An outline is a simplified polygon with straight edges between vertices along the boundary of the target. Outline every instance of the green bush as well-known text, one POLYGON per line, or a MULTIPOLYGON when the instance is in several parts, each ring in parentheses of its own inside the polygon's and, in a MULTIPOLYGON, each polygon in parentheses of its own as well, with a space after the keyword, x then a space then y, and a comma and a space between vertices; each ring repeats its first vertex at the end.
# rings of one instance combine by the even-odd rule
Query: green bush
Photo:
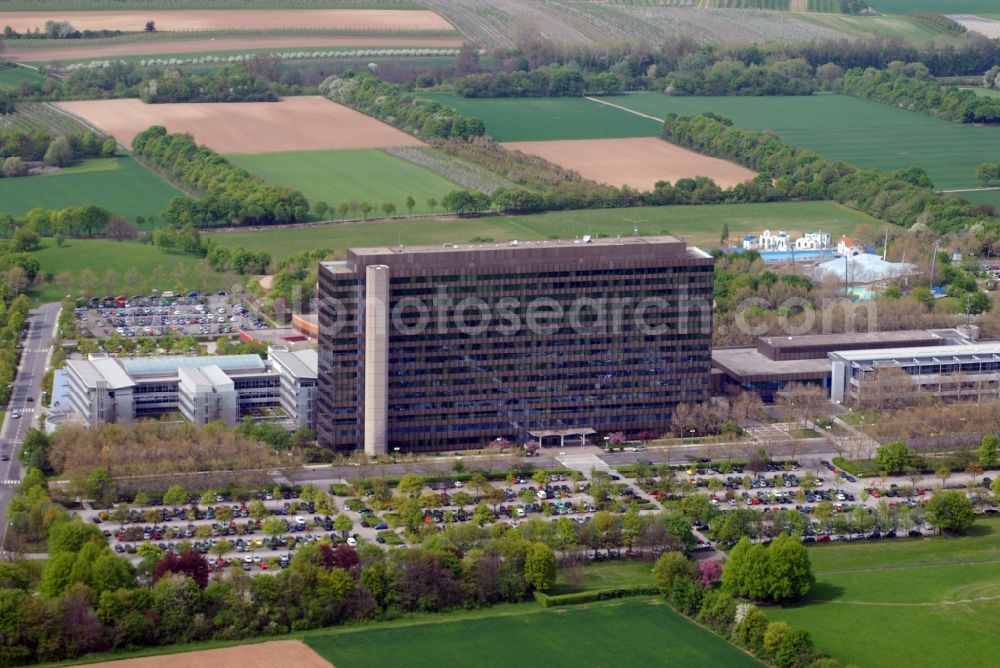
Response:
POLYGON ((574 605, 598 601, 629 597, 652 595, 660 593, 657 588, 645 586, 635 586, 618 588, 594 590, 553 596, 535 592, 535 599, 546 608, 567 605, 574 605))

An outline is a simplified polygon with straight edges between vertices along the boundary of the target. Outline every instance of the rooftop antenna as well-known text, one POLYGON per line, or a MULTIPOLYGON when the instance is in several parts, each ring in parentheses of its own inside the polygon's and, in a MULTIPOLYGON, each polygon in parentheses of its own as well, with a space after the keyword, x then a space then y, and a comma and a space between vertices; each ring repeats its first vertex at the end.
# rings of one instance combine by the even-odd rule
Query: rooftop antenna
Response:
POLYGON ((639 235, 638 228, 637 226, 639 222, 647 222, 645 219, 636 220, 629 218, 625 218, 626 221, 632 223, 633 231, 633 236, 638 237, 639 235))

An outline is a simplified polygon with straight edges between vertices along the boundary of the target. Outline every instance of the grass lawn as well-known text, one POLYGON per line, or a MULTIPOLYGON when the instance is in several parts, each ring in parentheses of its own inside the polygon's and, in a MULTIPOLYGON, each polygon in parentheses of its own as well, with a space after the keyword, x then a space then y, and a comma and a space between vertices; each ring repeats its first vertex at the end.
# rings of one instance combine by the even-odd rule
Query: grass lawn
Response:
POLYGON ((1000 188, 997 189, 974 191, 955 193, 973 203, 985 203, 993 205, 1000 209, 1000 188))
MULTIPOLYGON (((74 280, 69 292, 76 295, 82 287, 79 278, 84 269, 89 268, 97 278, 91 290, 97 295, 141 292, 147 295, 150 289, 173 290, 180 286, 187 290, 211 291, 222 289, 222 275, 215 273, 193 256, 163 252, 151 245, 100 239, 68 239, 59 248, 52 238, 44 238, 41 249, 35 253, 43 271, 53 278, 67 271, 74 280), (141 278, 138 285, 126 280, 126 273, 134 267, 141 278), (108 292, 109 283, 114 288, 108 292)), ((56 282, 50 282, 32 294, 43 301, 58 300, 66 294, 67 287, 56 282)))
POLYGON ((978 519, 970 537, 817 545, 809 550, 818 584, 803 605, 767 609, 768 616, 810 631, 819 649, 848 664, 867 666, 905 665, 983 667, 995 665, 995 653, 1000 644, 1000 631, 994 621, 1000 613, 1000 519, 978 519))
POLYGON ((582 606, 567 606, 557 610, 531 606, 506 607, 503 613, 479 618, 454 619, 444 616, 421 623, 398 626, 376 625, 335 630, 327 634, 311 634, 303 639, 308 645, 339 668, 371 668, 396 665, 415 668, 443 666, 485 668, 535 663, 551 668, 579 668, 583 666, 674 666, 688 668, 724 666, 733 667, 763 665, 712 633, 692 623, 673 611, 661 598, 607 602, 582 606))
POLYGON ((861 223, 877 224, 869 216, 832 202, 805 202, 696 206, 676 206, 553 212, 531 216, 493 216, 476 219, 421 220, 315 226, 279 230, 218 232, 212 235, 219 243, 229 246, 243 246, 251 250, 266 250, 279 260, 304 250, 323 248, 339 251, 352 247, 410 244, 464 243, 477 239, 492 239, 496 241, 578 237, 587 234, 631 236, 634 223, 641 234, 673 234, 682 236, 690 243, 709 247, 718 246, 722 225, 728 223, 731 237, 737 238, 748 232, 757 233, 765 228, 801 231, 806 228, 828 231, 834 236, 851 232, 861 223))
POLYGON ((42 82, 46 79, 43 74, 23 67, 15 66, 17 67, 5 68, 0 69, 0 89, 9 89, 18 87, 22 81, 37 82, 42 82))
POLYGON ((411 194, 417 202, 413 213, 426 213, 430 211, 425 201, 432 197, 440 201, 442 197, 459 186, 428 170, 376 149, 356 150, 330 150, 228 155, 227 159, 270 182, 298 189, 313 203, 322 200, 335 207, 342 202, 355 199, 361 202, 367 201, 376 207, 377 215, 381 215, 381 203, 390 202, 396 205, 398 215, 408 214, 404 201, 411 194))
POLYGON ((979 163, 995 161, 1000 149, 1000 128, 956 123, 854 97, 834 95, 757 97, 674 97, 653 93, 638 93, 608 98, 613 103, 661 118, 672 112, 682 115, 693 115, 708 111, 730 118, 741 128, 758 130, 769 129, 777 133, 783 141, 813 150, 832 160, 846 160, 863 167, 874 167, 888 171, 916 165, 925 168, 938 189, 978 187, 974 172, 979 163))
POLYGON ((970 87, 962 89, 966 90, 972 90, 976 95, 984 97, 1000 98, 1000 89, 991 88, 975 87, 970 87))
POLYGON ((559 568, 556 585, 547 593, 551 595, 559 595, 584 591, 637 586, 653 586, 652 575, 653 562, 621 559, 601 562, 593 562, 579 568, 559 568))
POLYGON ((76 205, 99 204, 133 221, 138 216, 160 215, 170 198, 181 193, 158 175, 146 169, 130 157, 86 160, 74 166, 48 175, 0 179, 0 210, 18 217, 33 208, 58 209, 76 205))
POLYGON ((571 139, 591 139, 657 136, 661 127, 657 122, 627 113, 577 97, 493 99, 479 99, 461 98, 449 93, 420 95, 457 109, 460 113, 483 119, 487 132, 495 139, 502 142, 571 139))

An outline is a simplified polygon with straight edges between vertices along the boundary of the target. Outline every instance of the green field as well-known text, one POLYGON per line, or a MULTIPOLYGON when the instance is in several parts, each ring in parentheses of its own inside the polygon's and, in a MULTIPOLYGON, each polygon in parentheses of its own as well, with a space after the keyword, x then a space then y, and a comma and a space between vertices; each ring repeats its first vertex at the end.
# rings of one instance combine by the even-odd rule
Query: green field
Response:
POLYGON ((449 93, 420 95, 456 109, 461 113, 483 120, 488 133, 499 141, 521 141, 612 138, 655 136, 659 130, 658 123, 580 98, 471 99, 458 97, 449 93))
POLYGON ((45 78, 44 75, 32 70, 22 67, 13 67, 9 68, 0 68, 0 89, 5 89, 14 88, 20 85, 22 81, 44 82, 45 78))
POLYGON ((298 189, 313 203, 322 199, 332 206, 353 199, 370 202, 376 207, 374 215, 383 215, 379 209, 383 202, 392 202, 397 208, 397 215, 408 214, 404 204, 407 195, 412 195, 416 201, 415 213, 429 213, 426 201, 431 196, 440 201, 443 196, 459 186, 428 170, 375 149, 357 150, 303 151, 279 153, 229 155, 227 159, 272 183, 298 189))
POLYGON ((887 541, 817 546, 809 551, 818 583, 805 603, 796 607, 767 609, 767 615, 811 632, 818 649, 848 664, 863 666, 984 667, 996 665, 996 653, 1000 645, 1000 632, 995 621, 1000 613, 1000 520, 979 520, 970 537, 887 541))
POLYGON ((267 231, 231 231, 212 233, 213 239, 226 246, 244 246, 251 250, 266 250, 279 260, 301 251, 322 248, 341 251, 349 247, 412 245, 417 244, 463 243, 479 239, 492 239, 497 241, 579 237, 586 234, 630 237, 635 225, 641 234, 674 234, 684 237, 688 242, 708 247, 718 246, 722 225, 728 224, 731 238, 775 228, 799 231, 804 229, 828 231, 834 236, 852 232, 861 222, 881 226, 869 216, 832 202, 803 202, 698 206, 676 206, 553 212, 531 216, 493 216, 475 219, 424 220, 314 226, 267 231))
POLYGON ((52 281, 32 291, 32 295, 43 301, 59 300, 67 293, 78 294, 83 287, 80 278, 83 271, 89 268, 96 278, 91 292, 98 295, 141 292, 146 295, 151 290, 176 290, 179 286, 186 290, 213 291, 223 288, 223 276, 211 271, 207 264, 192 255, 164 252, 151 245, 100 239, 67 239, 61 248, 50 238, 44 238, 41 250, 35 253, 43 271, 52 281), (138 285, 125 279, 131 268, 135 268, 141 278, 138 285), (73 281, 69 288, 57 279, 65 271, 73 281))
POLYGON ((976 95, 984 97, 1000 98, 1000 89, 991 89, 979 87, 973 87, 969 88, 965 88, 965 90, 972 90, 976 95))
POLYGON ((671 112, 683 115, 693 115, 707 111, 732 119, 737 126, 749 129, 774 131, 785 141, 813 150, 832 160, 846 160, 863 167, 875 167, 888 171, 916 165, 926 169, 938 189, 976 188, 975 169, 982 162, 995 161, 1000 153, 1000 128, 955 123, 875 102, 847 96, 827 95, 789 97, 674 97, 649 92, 606 98, 613 103, 660 118, 671 112))
POLYGON ((129 219, 141 215, 148 218, 152 214, 159 215, 165 208, 169 199, 181 193, 156 174, 146 169, 130 157, 86 160, 77 165, 48 175, 0 179, 0 211, 19 216, 33 208, 56 209, 85 204, 101 205, 129 219))
POLYGON ((990 190, 979 190, 955 193, 973 203, 985 203, 994 205, 1000 209, 1000 189, 992 189, 990 190))
POLYGON ((946 38, 945 34, 916 22, 905 16, 858 16, 839 14, 801 14, 796 14, 797 18, 841 32, 852 37, 863 38, 882 37, 918 41, 938 40, 946 38))
POLYGON ((488 617, 452 620, 446 616, 423 623, 390 626, 382 625, 341 629, 325 634, 311 634, 303 639, 308 645, 339 668, 382 668, 386 666, 405 666, 415 668, 445 666, 479 668, 537 665, 549 668, 578 668, 594 666, 674 666, 679 668, 761 666, 758 661, 676 613, 661 599, 643 599, 549 609, 532 606, 506 607, 504 613, 488 617))

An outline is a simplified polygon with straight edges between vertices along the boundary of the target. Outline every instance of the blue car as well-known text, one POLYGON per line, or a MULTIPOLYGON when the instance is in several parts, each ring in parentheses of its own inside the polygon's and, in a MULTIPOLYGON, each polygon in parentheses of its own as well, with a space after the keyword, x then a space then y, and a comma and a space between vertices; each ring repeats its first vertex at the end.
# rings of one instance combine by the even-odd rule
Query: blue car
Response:
POLYGON ((375 526, 376 531, 377 530, 387 530, 389 526, 385 523, 380 523, 375 526))

